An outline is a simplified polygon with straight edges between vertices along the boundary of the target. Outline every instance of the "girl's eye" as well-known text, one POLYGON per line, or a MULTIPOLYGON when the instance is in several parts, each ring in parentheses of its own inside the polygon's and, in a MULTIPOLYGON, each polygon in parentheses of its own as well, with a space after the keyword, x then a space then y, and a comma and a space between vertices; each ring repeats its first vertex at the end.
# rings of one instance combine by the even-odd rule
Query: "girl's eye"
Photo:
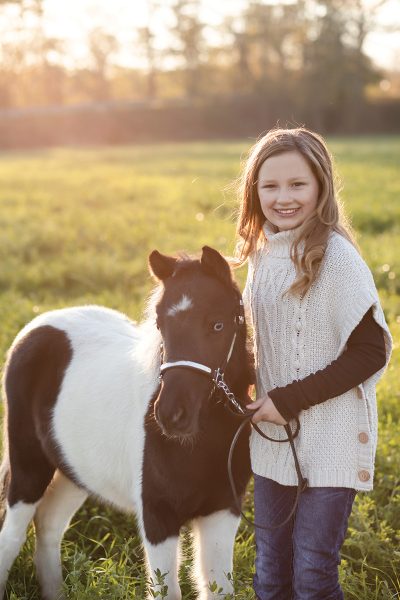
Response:
POLYGON ((223 330, 224 326, 223 322, 217 322, 213 324, 213 329, 215 332, 219 332, 223 330))
POLYGON ((305 182, 296 182, 292 185, 294 185, 294 187, 300 187, 306 184, 303 183, 305 182))

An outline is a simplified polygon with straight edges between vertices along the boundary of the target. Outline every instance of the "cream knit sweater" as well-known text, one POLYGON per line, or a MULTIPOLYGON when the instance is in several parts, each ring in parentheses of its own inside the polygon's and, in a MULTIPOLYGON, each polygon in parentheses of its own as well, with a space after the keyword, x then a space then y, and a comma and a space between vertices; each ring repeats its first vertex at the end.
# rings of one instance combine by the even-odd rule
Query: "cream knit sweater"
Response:
MULTIPOLYGON (((324 368, 339 356, 345 348, 348 337, 370 307, 373 306, 373 316, 384 332, 388 363, 393 341, 385 320, 371 272, 353 245, 337 232, 331 233, 318 278, 303 298, 282 294, 294 281, 296 274, 294 264, 290 257, 290 247, 297 230, 272 233, 265 223, 264 232, 267 239, 264 244, 249 260, 249 271, 243 298, 254 327, 254 344, 257 378, 257 399, 273 388, 284 386, 324 368)), ((300 433, 295 442, 303 475, 308 478, 309 486, 346 487, 369 491, 373 485, 374 458, 377 442, 377 419, 375 386, 385 369, 381 369, 362 384, 344 394, 312 407, 300 414, 300 433)), ((284 485, 297 485, 297 477, 289 444, 268 442, 253 430, 250 443, 253 472, 284 485)), ((283 427, 263 422, 260 427, 271 437, 283 439, 286 435, 283 427)))

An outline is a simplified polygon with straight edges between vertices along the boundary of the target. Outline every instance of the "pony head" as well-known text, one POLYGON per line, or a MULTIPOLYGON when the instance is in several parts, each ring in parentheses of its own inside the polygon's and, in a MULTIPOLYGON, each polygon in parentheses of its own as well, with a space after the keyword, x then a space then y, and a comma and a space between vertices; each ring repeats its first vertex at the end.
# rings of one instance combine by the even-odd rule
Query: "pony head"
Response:
POLYGON ((154 250, 149 257, 150 270, 162 285, 162 292, 156 307, 157 325, 160 330, 163 342, 163 363, 171 366, 163 372, 161 388, 155 403, 155 417, 163 432, 171 436, 183 438, 194 436, 201 430, 202 420, 206 418, 211 402, 215 402, 213 377, 204 370, 182 364, 182 360, 204 366, 212 373, 223 367, 226 373, 226 378, 239 394, 245 394, 252 379, 252 372, 246 350, 246 328, 243 320, 239 320, 241 295, 232 278, 231 270, 227 262, 215 249, 205 246, 200 259, 181 259, 163 255, 154 250))

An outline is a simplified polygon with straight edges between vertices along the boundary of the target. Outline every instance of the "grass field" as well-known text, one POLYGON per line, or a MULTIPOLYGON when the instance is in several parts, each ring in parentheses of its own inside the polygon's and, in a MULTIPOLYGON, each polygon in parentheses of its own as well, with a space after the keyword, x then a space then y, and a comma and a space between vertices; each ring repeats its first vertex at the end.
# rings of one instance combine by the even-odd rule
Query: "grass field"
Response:
MULTIPOLYGON (((203 244, 208 244, 229 255, 233 252, 235 199, 227 185, 238 175, 240 158, 251 142, 242 141, 234 143, 205 143, 89 149, 58 149, 0 154, 0 354, 2 358, 17 331, 38 313, 56 307, 94 302, 122 310, 134 319, 140 320, 145 298, 153 284, 146 268, 148 252, 155 248, 168 254, 178 251, 198 252, 203 244)), ((358 496, 343 551, 341 574, 346 599, 400 599, 400 563, 399 540, 400 516, 400 402, 400 386, 395 376, 399 366, 400 310, 400 181, 398 174, 400 138, 329 139, 343 184, 342 198, 357 234, 362 253, 373 273, 396 344, 391 364, 379 386, 380 431, 375 492, 358 496)), ((133 519, 89 500, 76 515, 63 544, 63 558, 71 600, 144 598, 143 558, 133 519)), ((11 572, 7 595, 8 600, 39 599, 32 560, 34 537, 31 530, 27 541, 11 572)), ((239 599, 254 599, 251 584, 254 555, 253 531, 242 523, 237 539, 235 555, 235 575, 239 599)), ((190 564, 189 536, 186 531, 186 552, 182 567, 183 600, 195 599, 188 576, 190 564)), ((245 510, 251 514, 251 493, 249 489, 245 510)), ((246 275, 243 269, 237 275, 242 284, 246 275)))

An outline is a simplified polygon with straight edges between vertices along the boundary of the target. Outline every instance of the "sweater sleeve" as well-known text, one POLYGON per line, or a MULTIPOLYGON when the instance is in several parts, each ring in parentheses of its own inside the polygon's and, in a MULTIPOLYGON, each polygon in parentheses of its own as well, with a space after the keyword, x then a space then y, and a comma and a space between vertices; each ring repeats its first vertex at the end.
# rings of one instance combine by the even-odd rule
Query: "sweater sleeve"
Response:
POLYGON ((347 341, 346 348, 340 356, 325 368, 301 380, 297 380, 283 387, 273 389, 268 394, 279 412, 285 419, 289 420, 295 417, 302 411, 346 392, 363 382, 383 367, 386 361, 385 343, 383 330, 373 317, 373 311, 372 306, 365 314, 360 322, 351 333, 347 341))

